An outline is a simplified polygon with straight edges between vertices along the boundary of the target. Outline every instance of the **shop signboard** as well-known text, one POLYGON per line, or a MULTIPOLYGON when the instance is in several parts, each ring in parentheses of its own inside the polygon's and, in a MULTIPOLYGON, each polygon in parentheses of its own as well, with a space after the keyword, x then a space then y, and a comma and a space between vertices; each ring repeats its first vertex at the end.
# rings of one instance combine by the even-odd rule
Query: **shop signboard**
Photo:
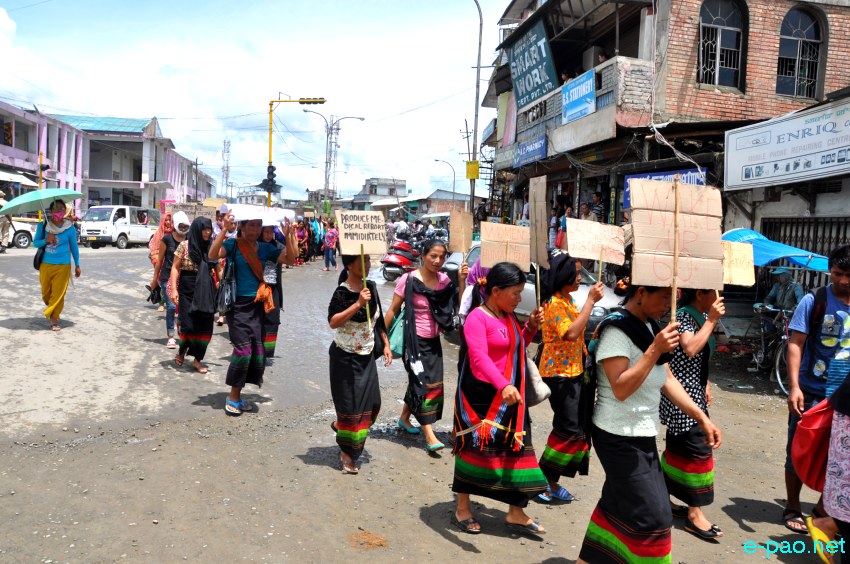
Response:
POLYGON ((521 109, 555 90, 558 86, 558 78, 555 71, 551 50, 542 20, 539 20, 521 37, 508 49, 511 74, 516 100, 517 107, 521 109))

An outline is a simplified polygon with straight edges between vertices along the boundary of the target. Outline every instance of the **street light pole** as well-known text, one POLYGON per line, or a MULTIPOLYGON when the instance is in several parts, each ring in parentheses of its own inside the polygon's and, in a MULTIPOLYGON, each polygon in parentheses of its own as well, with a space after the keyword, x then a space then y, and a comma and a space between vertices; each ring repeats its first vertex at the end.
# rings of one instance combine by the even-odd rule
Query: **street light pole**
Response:
POLYGON ((271 193, 275 185, 274 176, 275 178, 272 155, 273 139, 273 112, 275 103, 287 103, 287 102, 303 104, 323 104, 327 101, 323 98, 299 98, 295 99, 271 100, 269 104, 268 160, 267 177, 262 183, 266 186, 267 194, 267 206, 271 207, 271 193))
MULTIPOLYGON (((447 161, 439 159, 433 159, 437 162, 442 162, 450 166, 453 172, 452 196, 452 204, 451 209, 454 210, 455 206, 455 188, 456 174, 453 165, 447 161)), ((464 211, 466 211, 466 206, 464 206, 464 211)))
MULTIPOLYGON (((476 71, 475 100, 474 117, 473 140, 473 148, 472 159, 478 162, 478 123, 479 113, 480 91, 481 52, 482 45, 483 23, 483 17, 478 0, 474 0, 479 13, 479 30, 476 71)), ((470 185, 471 191, 470 198, 470 209, 475 209, 475 188, 476 182, 475 178, 470 178, 470 185)))
POLYGON ((356 119, 361 121, 365 121, 365 117, 349 116, 345 116, 334 120, 332 115, 330 121, 322 114, 315 111, 304 109, 304 113, 313 113, 320 116, 325 122, 326 141, 325 154, 325 160, 323 196, 324 201, 327 201, 330 181, 331 149, 331 145, 334 129, 338 126, 339 122, 345 119, 356 119))

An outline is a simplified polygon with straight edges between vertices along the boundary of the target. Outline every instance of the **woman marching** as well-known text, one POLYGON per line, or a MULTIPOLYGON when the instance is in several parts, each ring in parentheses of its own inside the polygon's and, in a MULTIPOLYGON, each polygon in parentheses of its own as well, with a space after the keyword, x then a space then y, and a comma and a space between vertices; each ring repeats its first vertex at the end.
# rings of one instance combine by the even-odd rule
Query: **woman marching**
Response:
POLYGON ((166 320, 165 318, 167 340, 166 347, 172 349, 178 349, 177 341, 174 337, 175 325, 176 304, 172 299, 173 290, 166 287, 171 274, 174 257, 177 247, 188 235, 191 223, 186 212, 179 211, 173 215, 174 229, 171 233, 165 234, 162 238, 160 243, 157 261, 154 271, 154 275, 149 287, 153 289, 161 285, 163 298, 165 302, 166 320))
POLYGON ((303 266, 307 258, 308 246, 308 239, 309 235, 305 220, 299 216, 299 220, 296 229, 296 235, 298 252, 298 256, 295 262, 296 265, 303 266))
POLYGON ((380 389, 375 358, 383 356, 385 366, 391 366, 392 356, 386 331, 381 313, 380 301, 374 281, 363 285, 364 276, 369 273, 370 257, 365 255, 366 270, 364 274, 360 255, 343 255, 341 259, 344 266, 341 282, 333 294, 328 309, 329 327, 337 331, 329 350, 330 386, 336 413, 336 421, 332 424, 340 450, 340 462, 344 473, 358 474, 357 461, 362 453, 369 430, 377 418, 381 407, 380 389), (367 303, 372 319, 367 321, 367 303))
MULTIPOLYGON (((164 236, 173 232, 173 220, 171 212, 166 212, 162 215, 159 227, 151 238, 148 244, 149 250, 149 258, 153 267, 156 272, 157 264, 160 258, 160 251, 162 240, 164 236)), ((165 297, 163 296, 157 312, 165 312, 165 297)))
MULTIPOLYGON (((531 424, 525 397, 526 344, 531 341, 544 317, 539 307, 522 329, 513 311, 521 301, 521 294, 525 284, 525 275, 519 267, 511 263, 502 262, 493 266, 485 278, 486 301, 467 316, 463 330, 464 340, 458 364, 459 371, 453 431, 456 437, 453 453, 456 457, 452 490, 457 494, 457 507, 450 521, 465 533, 478 534, 482 530, 470 507, 470 495, 479 495, 509 504, 505 524, 511 531, 523 534, 541 534, 546 531, 538 522, 527 515, 524 510, 530 499, 546 489, 546 479, 538 464, 531 440, 531 424)), ((473 294, 474 303, 481 303, 477 286, 473 294)))
POLYGON ((670 563, 672 547, 671 527, 672 517, 668 495, 660 465, 656 442, 659 424, 659 407, 662 393, 686 414, 697 422, 705 434, 707 446, 714 448, 720 447, 721 433, 704 412, 696 405, 669 370, 670 353, 679 345, 678 322, 661 329, 656 321, 668 310, 672 295, 672 288, 631 285, 626 290, 623 309, 606 317, 597 329, 599 339, 591 353, 595 362, 597 396, 592 419, 592 443, 605 473, 602 495, 591 516, 580 553, 579 562, 602 563, 627 563, 646 560, 670 563))
POLYGON ((208 369, 202 362, 213 332, 215 304, 215 283, 211 272, 218 266, 218 261, 211 261, 208 256, 212 231, 212 221, 205 217, 197 217, 192 223, 187 238, 178 245, 175 253, 168 286, 171 300, 178 305, 178 328, 179 348, 174 360, 177 366, 182 366, 187 354, 194 357, 193 368, 201 374, 206 374, 208 369))
POLYGON ((334 224, 334 220, 331 219, 328 224, 328 228, 323 237, 324 241, 322 246, 325 268, 324 266, 323 271, 329 271, 330 264, 333 264, 335 270, 338 270, 338 266, 335 259, 335 254, 339 233, 334 224))
MULTIPOLYGON (((714 498, 714 464, 712 450, 706 443, 706 437, 697 422, 677 407, 666 397, 662 397, 660 408, 661 422, 667 426, 666 447, 660 461, 669 494, 686 503, 687 507, 670 505, 674 516, 686 518, 684 530, 703 540, 712 540, 723 536, 723 532, 707 520, 701 508, 711 504, 714 498)), ((716 342, 712 335, 720 319, 725 313, 724 300, 713 290, 700 290, 684 289, 682 293, 676 319, 678 323, 679 343, 670 362, 670 370, 696 405, 706 414, 711 401, 709 377, 709 361, 715 350, 716 342)))
POLYGON ((254 406, 241 398, 241 391, 248 382, 261 388, 265 369, 263 322, 265 313, 274 308, 272 292, 263 279, 263 265, 266 259, 282 263, 292 263, 297 245, 288 222, 282 230, 287 241, 286 253, 269 244, 258 241, 262 230, 262 219, 258 217, 240 221, 238 237, 226 240, 226 232, 234 229, 236 221, 231 213, 225 219, 226 228, 214 239, 209 252, 209 258, 215 261, 225 257, 234 261, 236 289, 236 300, 231 310, 226 314, 233 350, 226 380, 230 390, 225 406, 225 412, 232 416, 238 416, 245 412, 253 411, 254 406))
POLYGON ((573 477, 578 473, 587 476, 589 464, 589 445, 580 421, 580 400, 582 396, 584 365, 583 360, 585 328, 594 306, 604 295, 603 285, 599 282, 591 288, 582 309, 578 308, 571 294, 580 287, 582 264, 568 255, 562 254, 552 259, 545 286, 554 292, 544 305, 544 320, 542 326, 542 354, 539 365, 541 377, 551 390, 549 402, 553 411, 552 430, 539 462, 549 484, 545 493, 540 495, 540 499, 547 502, 555 499, 566 502, 577 500, 567 489, 558 483, 560 476, 573 477))
MULTIPOLYGON (((266 366, 272 366, 275 355, 282 303, 282 264, 274 260, 266 260, 264 264, 263 277, 266 284, 271 288, 275 308, 265 312, 263 325, 265 361, 266 366)), ((275 225, 268 225, 264 224, 261 236, 261 241, 271 245, 283 252, 286 246, 276 239, 276 230, 275 225)))
POLYGON ((45 305, 44 315, 50 322, 52 331, 57 332, 61 330, 59 322, 61 314, 64 308, 65 298, 71 274, 71 258, 76 266, 74 274, 77 279, 82 275, 79 260, 79 251, 76 237, 77 233, 72 221, 65 219, 66 206, 63 200, 57 199, 52 202, 47 212, 47 220, 39 223, 33 242, 34 247, 45 249, 42 261, 39 267, 39 277, 42 293, 42 298, 45 305))
MULTIPOLYGON (((445 445, 435 436, 432 425, 441 419, 444 401, 443 378, 443 362, 440 332, 454 329, 456 287, 447 274, 440 271, 446 259, 446 243, 438 239, 425 240, 422 251, 422 266, 417 270, 400 277, 396 285, 393 300, 385 318, 385 327, 391 327, 392 321, 404 303, 405 327, 403 362, 408 375, 408 385, 398 426, 413 435, 421 431, 410 424, 410 415, 414 416, 419 423, 426 442, 426 449, 430 452, 441 450, 445 445)), ((460 276, 461 296, 466 282, 460 276)))

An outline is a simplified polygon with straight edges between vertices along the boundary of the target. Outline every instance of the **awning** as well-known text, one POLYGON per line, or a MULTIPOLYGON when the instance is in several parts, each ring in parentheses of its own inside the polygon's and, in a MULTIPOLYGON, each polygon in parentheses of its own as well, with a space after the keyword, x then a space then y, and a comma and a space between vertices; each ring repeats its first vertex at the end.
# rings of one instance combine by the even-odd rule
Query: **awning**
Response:
POLYGON ((740 228, 731 230, 722 235, 722 240, 746 243, 751 243, 753 247, 754 265, 760 267, 777 260, 783 259, 797 266, 807 269, 823 272, 828 272, 828 257, 771 240, 759 233, 749 229, 740 228))
POLYGON ((38 187, 38 184, 20 174, 11 173, 4 171, 0 170, 0 181, 5 181, 14 183, 18 183, 24 186, 38 187))
POLYGON ((451 212, 440 212, 438 213, 432 213, 424 214, 420 216, 420 219, 424 219, 445 218, 449 218, 451 214, 449 213, 451 212))

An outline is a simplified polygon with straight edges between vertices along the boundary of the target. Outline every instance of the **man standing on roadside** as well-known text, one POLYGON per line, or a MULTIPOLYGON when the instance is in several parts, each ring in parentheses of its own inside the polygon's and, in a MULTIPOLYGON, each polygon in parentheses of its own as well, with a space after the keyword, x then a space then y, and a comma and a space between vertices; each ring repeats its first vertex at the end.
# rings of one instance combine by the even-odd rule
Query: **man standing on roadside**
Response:
POLYGON ((598 191, 593 193, 593 204, 591 208, 592 213, 593 213, 598 221, 603 223, 607 223, 605 212, 605 207, 602 201, 602 193, 598 191))
MULTIPOLYGON (((785 469, 785 480, 787 499, 782 519, 785 527, 792 531, 805 534, 808 530, 802 518, 800 499, 802 482, 796 473, 791 460, 791 444, 802 413, 824 399, 844 380, 848 372, 848 349, 842 345, 850 338, 850 245, 834 249, 829 255, 828 266, 831 283, 825 287, 809 293, 801 300, 790 323, 791 334, 788 344, 788 377, 790 388, 787 400, 789 411, 785 469)), ((814 517, 826 517, 822 497, 813 511, 814 517)), ((833 535, 838 530, 833 521, 831 527, 819 519, 818 527, 833 535)))
MULTIPOLYGON (((6 248, 10 246, 10 235, 12 224, 12 219, 10 215, 4 214, 0 211, 0 235, 0 254, 5 253, 6 252, 6 248)), ((0 191, 0 210, 8 202, 4 199, 5 195, 4 191, 0 191)))

